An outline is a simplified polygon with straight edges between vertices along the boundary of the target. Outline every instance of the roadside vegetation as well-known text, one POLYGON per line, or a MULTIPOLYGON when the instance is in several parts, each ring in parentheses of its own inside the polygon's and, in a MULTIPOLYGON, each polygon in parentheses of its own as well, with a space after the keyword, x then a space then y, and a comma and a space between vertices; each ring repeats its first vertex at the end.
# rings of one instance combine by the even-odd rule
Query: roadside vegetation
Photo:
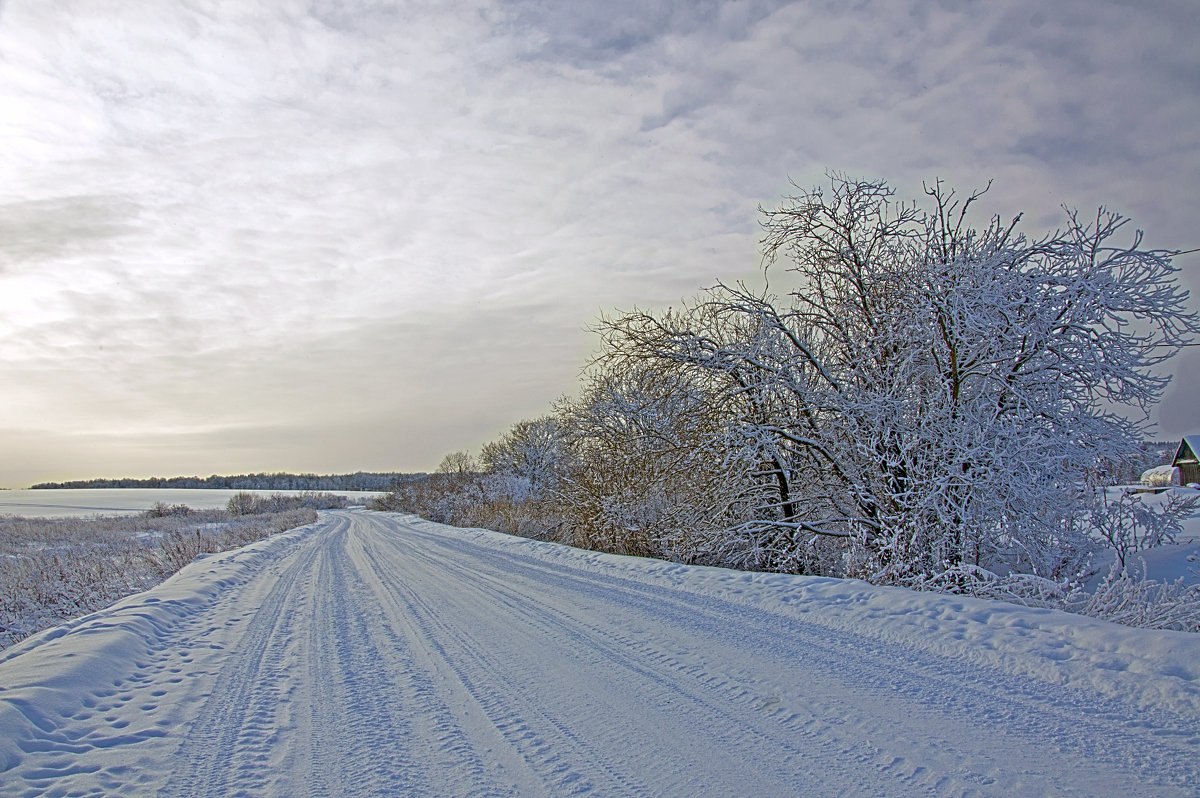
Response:
POLYGON ((317 520, 317 509, 345 507, 346 497, 325 493, 261 496, 243 492, 231 498, 226 509, 194 510, 184 505, 159 504, 142 514, 132 516, 52 519, 0 516, 0 650, 39 631, 102 608, 123 597, 145 590, 169 577, 201 555, 235 548, 317 520))
POLYGON ((885 183, 831 174, 827 186, 800 190, 763 214, 764 288, 719 284, 673 309, 616 313, 597 322, 602 347, 587 367, 577 397, 561 400, 542 418, 520 422, 477 454, 455 452, 427 479, 400 484, 374 505, 461 526, 477 526, 604 551, 744 569, 866 579, 870 582, 993 597, 1165 628, 1200 630, 1200 587, 1151 585, 1137 575, 1132 554, 1171 541, 1198 504, 1193 494, 1154 504, 1112 489, 1145 466, 1148 413, 1168 383, 1158 367, 1200 332, 1168 250, 1147 249, 1125 219, 1103 209, 1089 217, 1067 210, 1064 228, 1031 238, 1018 230, 1019 217, 989 216, 972 226, 984 190, 962 197, 938 181, 917 201, 900 201, 885 183), (1104 553, 1116 553, 1115 564, 1095 588, 1104 553))

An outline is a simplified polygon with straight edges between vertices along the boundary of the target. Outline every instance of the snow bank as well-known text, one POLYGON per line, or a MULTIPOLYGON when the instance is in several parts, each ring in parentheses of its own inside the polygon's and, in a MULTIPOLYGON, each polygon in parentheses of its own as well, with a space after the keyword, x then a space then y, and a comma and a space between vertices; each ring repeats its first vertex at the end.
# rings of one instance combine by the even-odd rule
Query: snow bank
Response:
POLYGON ((876 586, 862 581, 735 571, 599 553, 504 535, 480 528, 459 531, 496 546, 560 565, 583 568, 630 580, 677 586, 735 603, 764 608, 836 630, 892 642, 1068 688, 1088 689, 1142 708, 1200 718, 1200 634, 1138 629, 1055 610, 1028 608, 997 601, 876 586))
MULTIPOLYGON (((38 633, 0 652, 0 773, 13 766, 30 750, 32 726, 44 733, 35 739, 41 740, 80 706, 109 691, 133 670, 135 665, 161 648, 169 631, 211 607, 222 592, 249 579, 285 553, 293 542, 312 531, 312 525, 288 531, 237 549, 200 558, 154 588, 126 598, 105 609, 38 633)), ((104 745, 115 745, 134 741, 130 736, 106 734, 104 745)), ((139 739, 167 734, 163 729, 145 729, 135 733, 139 739)))

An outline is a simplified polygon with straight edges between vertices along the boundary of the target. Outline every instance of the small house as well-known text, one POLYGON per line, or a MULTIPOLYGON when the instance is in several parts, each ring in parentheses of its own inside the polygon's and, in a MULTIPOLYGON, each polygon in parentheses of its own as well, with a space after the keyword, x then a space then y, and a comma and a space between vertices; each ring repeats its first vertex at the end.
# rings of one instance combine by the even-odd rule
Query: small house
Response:
POLYGON ((1192 483, 1200 483, 1200 435, 1186 435, 1181 441, 1174 458, 1172 465, 1180 469, 1180 484, 1185 485, 1192 483))

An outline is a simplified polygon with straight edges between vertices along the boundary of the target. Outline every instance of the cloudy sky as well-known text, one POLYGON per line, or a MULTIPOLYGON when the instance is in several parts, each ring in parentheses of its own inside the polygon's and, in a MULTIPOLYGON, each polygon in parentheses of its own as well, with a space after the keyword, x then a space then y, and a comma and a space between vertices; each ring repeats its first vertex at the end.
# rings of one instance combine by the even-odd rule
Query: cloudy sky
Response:
MULTIPOLYGON (((773 205, 792 181, 813 185, 829 167, 888 180, 907 195, 938 175, 965 189, 995 179, 987 208, 1007 216, 1022 211, 1030 233, 1058 226, 1062 203, 1089 210, 1103 203, 1131 217, 1153 247, 1200 248, 1200 6, 1195 0, 955 2, 671 2, 667 0, 414 0, 11 0, 0 4, 0 487, 51 479, 259 471, 428 470, 448 451, 473 447, 572 389, 593 342, 584 329, 601 310, 669 304, 716 281, 752 275, 758 267, 756 207, 773 205)), ((1157 415, 1162 438, 1200 430, 1200 349, 1172 361, 1176 379, 1157 415)), ((1199 253, 1177 259, 1200 308, 1199 253)))

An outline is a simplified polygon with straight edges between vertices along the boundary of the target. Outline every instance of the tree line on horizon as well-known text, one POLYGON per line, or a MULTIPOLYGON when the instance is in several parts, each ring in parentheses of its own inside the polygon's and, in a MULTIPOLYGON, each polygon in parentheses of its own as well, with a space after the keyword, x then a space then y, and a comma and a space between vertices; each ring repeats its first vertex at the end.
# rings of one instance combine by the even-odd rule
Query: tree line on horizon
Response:
POLYGON ((237 475, 190 476, 141 478, 104 478, 58 482, 46 482, 33 485, 29 489, 85 489, 108 488, 267 490, 299 490, 322 491, 336 490, 359 491, 386 491, 403 482, 424 478, 425 474, 393 472, 357 472, 350 474, 318 475, 314 474, 296 474, 279 472, 237 475))

